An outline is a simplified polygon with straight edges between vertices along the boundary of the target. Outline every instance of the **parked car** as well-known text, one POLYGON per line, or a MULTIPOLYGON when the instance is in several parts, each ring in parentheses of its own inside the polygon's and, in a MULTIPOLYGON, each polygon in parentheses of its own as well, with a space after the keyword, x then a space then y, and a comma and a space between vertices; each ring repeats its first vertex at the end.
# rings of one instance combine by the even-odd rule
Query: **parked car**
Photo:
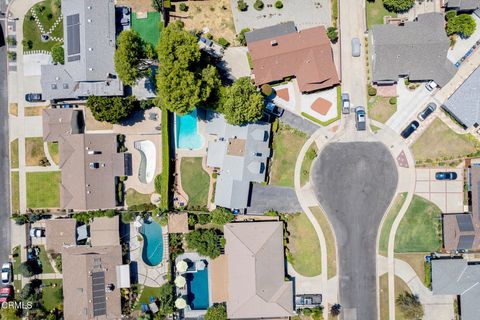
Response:
POLYGON ((349 114, 350 112, 350 103, 349 94, 347 93, 343 93, 341 94, 342 108, 342 113, 345 114, 349 114))
POLYGON ((362 106, 357 106, 355 110, 356 115, 355 116, 356 120, 356 124, 357 130, 361 131, 366 130, 366 117, 365 108, 362 106))
POLYGON ((45 237, 45 230, 40 228, 31 228, 30 231, 30 237, 34 238, 38 238, 45 237))
POLYGON ((62 108, 77 108, 78 106, 79 105, 71 104, 60 104, 59 107, 62 108))
POLYGON ((419 125, 418 121, 414 120, 401 132, 401 136, 405 139, 407 139, 419 126, 419 125))
POLYGON ((428 91, 432 91, 439 86, 432 80, 432 81, 427 82, 425 86, 428 91))
POLYGON ((420 121, 424 121, 427 117, 435 111, 437 106, 436 105, 436 104, 432 102, 427 105, 427 106, 423 111, 419 113, 418 118, 420 121))
POLYGON ((28 102, 38 102, 45 101, 42 98, 42 94, 40 93, 27 93, 25 96, 25 100, 28 102))
POLYGON ((281 117, 283 115, 284 111, 283 109, 277 106, 273 103, 271 102, 269 102, 266 104, 265 111, 277 117, 281 117))
POLYGON ((436 180, 456 180, 457 178, 457 173, 455 172, 437 172, 435 175, 436 180))
POLYGON ((2 284, 3 286, 8 285, 13 281, 13 276, 12 263, 10 262, 6 263, 5 262, 2 266, 2 271, 1 276, 2 284))
POLYGON ((351 40, 352 52, 352 56, 355 57, 359 57, 361 53, 361 47, 360 40, 358 38, 354 38, 351 40))
POLYGON ((0 303, 11 301, 13 297, 13 287, 10 285, 6 286, 5 286, 0 289, 0 303))

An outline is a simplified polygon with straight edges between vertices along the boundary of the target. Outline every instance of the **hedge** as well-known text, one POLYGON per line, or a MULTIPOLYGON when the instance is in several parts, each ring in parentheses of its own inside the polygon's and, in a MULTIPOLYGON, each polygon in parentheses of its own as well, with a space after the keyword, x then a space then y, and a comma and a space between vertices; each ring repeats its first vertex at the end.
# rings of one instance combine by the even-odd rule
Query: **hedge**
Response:
POLYGON ((169 210, 170 206, 170 147, 169 112, 165 107, 162 111, 162 158, 161 189, 161 201, 160 206, 162 210, 169 210))
POLYGON ((341 101, 341 85, 337 86, 337 116, 327 121, 321 121, 310 115, 304 112, 301 113, 301 115, 310 120, 322 126, 327 126, 341 118, 341 106, 342 102, 341 101))

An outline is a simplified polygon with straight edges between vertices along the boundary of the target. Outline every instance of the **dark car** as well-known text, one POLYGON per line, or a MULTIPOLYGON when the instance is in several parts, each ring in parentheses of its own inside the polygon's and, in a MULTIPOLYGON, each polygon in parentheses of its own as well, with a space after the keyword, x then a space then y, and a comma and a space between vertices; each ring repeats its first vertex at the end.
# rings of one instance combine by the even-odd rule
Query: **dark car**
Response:
POLYGON ((265 111, 268 113, 273 115, 277 117, 281 117, 283 115, 284 111, 282 108, 280 108, 273 103, 268 101, 265 107, 265 111))
POLYGON ((0 303, 11 301, 13 297, 13 287, 10 285, 6 286, 5 286, 0 289, 0 303))
POLYGON ((25 96, 25 100, 28 102, 40 102, 45 100, 42 100, 42 94, 40 93, 27 93, 25 96))
POLYGON ((436 180, 456 180, 457 178, 457 173, 455 172, 437 172, 435 175, 436 180))
POLYGON ((431 114, 436 110, 436 104, 432 102, 433 103, 429 103, 425 109, 418 115, 418 119, 421 121, 423 121, 431 114))
POLYGON ((418 121, 413 120, 401 133, 401 136, 405 139, 407 139, 419 126, 419 125, 418 121))

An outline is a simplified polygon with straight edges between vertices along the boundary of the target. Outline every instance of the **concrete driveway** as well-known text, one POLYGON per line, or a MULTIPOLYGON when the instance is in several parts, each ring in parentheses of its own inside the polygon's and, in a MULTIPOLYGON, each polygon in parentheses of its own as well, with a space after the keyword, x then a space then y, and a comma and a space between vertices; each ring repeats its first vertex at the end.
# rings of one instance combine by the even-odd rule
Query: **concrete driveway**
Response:
POLYGON ((246 76, 250 76, 251 72, 247 56, 248 51, 247 47, 230 47, 224 50, 224 54, 221 61, 218 66, 222 69, 228 74, 229 78, 233 80, 246 76))
POLYGON ((266 186, 256 183, 252 185, 250 204, 246 211, 249 213, 255 213, 257 214, 266 212, 272 210, 284 213, 294 213, 302 211, 302 209, 299 203, 294 189, 293 188, 268 185, 266 186))
POLYGON ((465 212, 463 203, 464 197, 463 187, 464 185, 464 169, 420 169, 420 168, 416 170, 416 178, 415 193, 420 196, 436 204, 441 209, 443 213, 461 213, 465 212), (435 173, 444 171, 456 172, 458 176, 456 180, 445 180, 441 181, 435 179, 435 173))
POLYGON ((387 148, 383 144, 376 142, 350 142, 348 143, 333 143, 326 146, 313 166, 311 180, 317 198, 323 207, 334 229, 338 246, 339 280, 339 302, 343 308, 343 320, 377 320, 376 241, 378 228, 385 212, 394 195, 397 185, 398 175, 394 160, 387 148))

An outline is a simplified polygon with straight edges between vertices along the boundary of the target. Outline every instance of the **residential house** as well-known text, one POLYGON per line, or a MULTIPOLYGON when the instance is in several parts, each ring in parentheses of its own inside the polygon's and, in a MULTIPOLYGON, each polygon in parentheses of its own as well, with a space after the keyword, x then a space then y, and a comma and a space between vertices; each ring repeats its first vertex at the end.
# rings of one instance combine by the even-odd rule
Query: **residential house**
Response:
POLYGON ((76 219, 49 219, 45 220, 45 224, 46 250, 57 253, 61 253, 63 248, 66 247, 74 246, 77 244, 76 219))
POLYGON ((388 24, 380 25, 375 25, 371 28, 369 36, 369 43, 373 83, 380 85, 388 85, 396 83, 400 77, 406 77, 411 81, 428 81, 432 80, 440 86, 447 84, 456 72, 456 68, 447 58, 447 52, 450 46, 450 41, 445 31, 445 20, 443 14, 437 13, 420 14, 415 21, 409 21, 399 25, 388 24))
POLYGON ((459 13, 471 13, 478 9, 480 6, 480 0, 449 0, 446 4, 446 11, 453 10, 457 11, 459 13))
POLYGON ((61 7, 63 17, 65 64, 47 65, 41 65, 41 81, 43 98, 49 100, 84 99, 91 95, 100 96, 123 96, 123 85, 116 75, 114 64, 114 55, 116 43, 115 32, 115 15, 114 0, 62 0, 61 7))
POLYGON ((306 93, 333 87, 340 82, 334 62, 330 41, 326 33, 325 27, 321 26, 307 29, 297 32, 292 22, 255 30, 245 34, 250 55, 252 60, 254 78, 257 86, 268 83, 278 82, 290 77, 296 77, 300 91, 306 93))

